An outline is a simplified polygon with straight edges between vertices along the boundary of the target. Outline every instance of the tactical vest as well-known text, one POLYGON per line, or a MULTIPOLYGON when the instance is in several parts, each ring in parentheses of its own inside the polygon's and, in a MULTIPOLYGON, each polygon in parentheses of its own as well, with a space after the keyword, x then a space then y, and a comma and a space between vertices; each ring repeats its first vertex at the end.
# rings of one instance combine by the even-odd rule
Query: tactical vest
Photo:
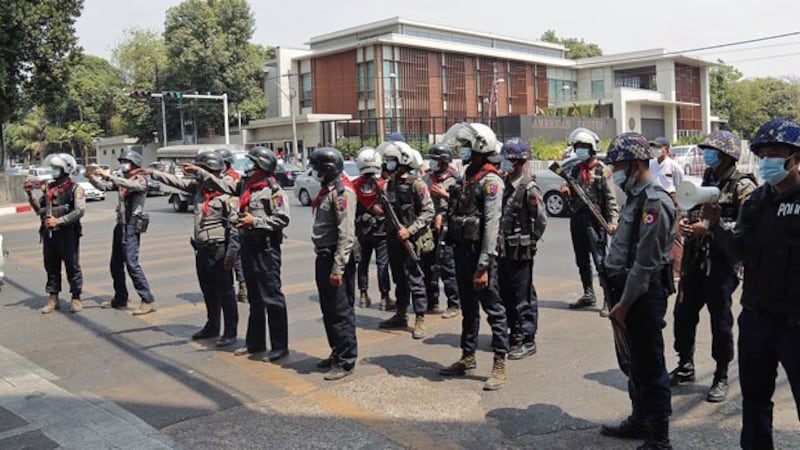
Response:
POLYGON ((452 212, 448 222, 447 242, 455 244, 468 243, 479 243, 482 239, 483 223, 481 219, 482 213, 483 194, 481 183, 484 177, 490 173, 498 173, 493 166, 487 164, 476 174, 464 182, 460 195, 453 199, 452 212))
POLYGON ((517 261, 522 260, 531 260, 535 254, 536 242, 532 237, 533 229, 531 219, 537 217, 537 210, 531 211, 528 205, 528 192, 534 179, 528 175, 523 175, 516 189, 512 191, 508 187, 511 183, 507 182, 507 187, 504 191, 503 205, 503 212, 500 224, 500 237, 499 256, 508 259, 517 261))
MULTIPOLYGON (((276 247, 282 243, 283 237, 283 232, 270 231, 262 229, 250 228, 244 228, 239 232, 244 244, 255 244, 259 246, 276 247)), ((262 189, 270 189, 270 195, 265 199, 263 198, 259 199, 263 206, 265 215, 268 216, 272 214, 273 207, 272 202, 272 197, 278 190, 280 186, 273 176, 266 177, 267 186, 262 189)), ((241 181, 243 187, 247 182, 246 178, 242 178, 241 181)))
MULTIPOLYGON (((597 205, 603 217, 607 217, 608 213, 604 187, 602 184, 605 177, 604 171, 605 167, 601 162, 597 161, 597 165, 591 169, 592 179, 589 185, 584 185, 581 179, 581 171, 578 163, 571 169, 571 177, 578 185, 582 187, 584 191, 591 201, 597 205)), ((581 202, 577 201, 571 201, 570 206, 574 212, 584 212, 588 213, 588 207, 581 202)))
POLYGON ((71 181, 67 186, 54 187, 51 183, 45 190, 45 215, 51 215, 58 218, 66 215, 75 209, 75 203, 74 198, 76 189, 78 188, 78 184, 71 181))
POLYGON ((416 194, 413 187, 418 178, 410 174, 406 179, 398 183, 393 183, 393 195, 388 197, 401 223, 407 227, 413 223, 418 218, 417 201, 415 201, 416 194))
POLYGON ((800 326, 800 283, 792 275, 797 273, 800 263, 800 191, 780 201, 776 201, 770 187, 763 185, 751 194, 749 201, 745 203, 738 227, 745 230, 745 273, 743 287, 742 304, 764 318, 779 323, 800 326))
MULTIPOLYGON (((457 184, 459 180, 459 174, 451 168, 450 168, 440 176, 439 176, 430 171, 425 174, 424 180, 430 191, 433 185, 438 185, 452 178, 457 184)), ((438 214, 446 212, 446 204, 440 197, 432 196, 435 212, 438 214)))
POLYGON ((372 177, 366 180, 358 179, 354 182, 354 189, 358 198, 356 219, 355 223, 357 236, 362 239, 373 238, 383 238, 387 235, 386 226, 386 219, 382 216, 376 216, 368 211, 364 203, 369 202, 378 203, 379 199, 378 191, 380 188, 376 180, 372 177))

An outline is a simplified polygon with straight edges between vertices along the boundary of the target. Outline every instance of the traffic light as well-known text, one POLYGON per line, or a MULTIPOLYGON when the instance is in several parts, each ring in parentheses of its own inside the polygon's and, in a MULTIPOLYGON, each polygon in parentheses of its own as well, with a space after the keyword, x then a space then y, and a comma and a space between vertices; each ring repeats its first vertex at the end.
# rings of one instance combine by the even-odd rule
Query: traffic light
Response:
POLYGON ((150 91, 133 91, 129 93, 130 98, 143 99, 148 99, 152 96, 150 91))
POLYGON ((162 93, 163 98, 174 99, 178 99, 178 100, 183 98, 183 93, 178 91, 167 91, 162 93))

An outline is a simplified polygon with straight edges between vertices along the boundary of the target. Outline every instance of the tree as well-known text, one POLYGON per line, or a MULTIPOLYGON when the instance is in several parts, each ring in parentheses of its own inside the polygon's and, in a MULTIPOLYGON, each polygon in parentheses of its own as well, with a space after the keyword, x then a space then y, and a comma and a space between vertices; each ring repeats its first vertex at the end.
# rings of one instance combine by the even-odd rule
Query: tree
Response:
POLYGON ((74 122, 84 122, 89 123, 100 129, 106 130, 110 129, 112 121, 117 112, 117 103, 124 86, 121 72, 104 59, 99 57, 84 54, 73 69, 72 75, 66 86, 66 96, 59 101, 48 106, 47 111, 52 121, 57 125, 68 124, 74 122))
MULTIPOLYGON (((45 105, 58 98, 64 91, 70 68, 76 61, 80 52, 73 23, 82 11, 83 0, 5 0, 0 2, 0 59, 0 124, 17 117, 25 100, 32 104, 45 105)), ((0 130, 0 166, 4 163, 2 144, 4 140, 0 130)))
POLYGON ((564 45, 567 49, 565 57, 569 59, 576 59, 597 56, 602 56, 603 53, 601 48, 597 44, 584 42, 586 41, 582 38, 559 38, 554 30, 546 30, 540 37, 540 41, 564 45))
POLYGON ((730 119, 733 106, 731 102, 732 100, 730 94, 734 84, 742 78, 742 74, 732 66, 724 64, 724 61, 718 60, 719 66, 713 68, 709 74, 709 80, 711 103, 711 113, 725 120, 730 119))
MULTIPOLYGON (((248 119, 263 116, 267 103, 260 85, 262 78, 266 52, 249 44, 256 23, 246 0, 188 0, 169 9, 166 16, 164 36, 170 66, 167 81, 168 90, 209 92, 217 94, 227 93, 231 102, 242 107, 238 108, 248 119)), ((222 129, 221 104, 204 102, 200 104, 188 102, 198 130, 202 133, 207 128, 222 129)))
POLYGON ((757 78, 738 81, 731 85, 725 101, 730 104, 730 112, 728 128, 739 133, 744 138, 749 139, 761 124, 772 118, 784 118, 794 120, 800 119, 800 111, 798 107, 800 100, 800 86, 775 78, 757 78))

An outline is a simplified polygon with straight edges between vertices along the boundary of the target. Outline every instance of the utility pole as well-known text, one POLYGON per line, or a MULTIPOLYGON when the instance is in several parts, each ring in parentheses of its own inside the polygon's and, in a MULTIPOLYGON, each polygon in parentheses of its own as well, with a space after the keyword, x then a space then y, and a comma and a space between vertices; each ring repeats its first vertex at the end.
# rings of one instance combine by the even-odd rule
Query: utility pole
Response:
POLYGON ((296 162, 302 167, 303 163, 300 159, 298 146, 297 135, 296 118, 294 108, 294 99, 297 95, 297 91, 292 84, 292 80, 291 77, 295 75, 289 70, 286 75, 289 80, 290 89, 288 94, 284 91, 279 82, 271 80, 283 95, 289 100, 293 139, 292 150, 292 154, 296 162))

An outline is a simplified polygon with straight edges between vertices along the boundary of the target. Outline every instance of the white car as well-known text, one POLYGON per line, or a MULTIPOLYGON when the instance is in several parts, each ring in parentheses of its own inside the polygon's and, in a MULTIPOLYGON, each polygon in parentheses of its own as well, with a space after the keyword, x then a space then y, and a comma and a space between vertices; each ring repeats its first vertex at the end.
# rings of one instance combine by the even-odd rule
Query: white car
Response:
MULTIPOLYGON (((313 200, 317 197, 321 187, 319 182, 311 176, 311 168, 296 177, 294 188, 295 195, 302 206, 310 206, 313 200)), ((345 161, 343 169, 346 176, 351 180, 356 179, 359 175, 357 164, 353 161, 345 161)))
POLYGON ((70 178, 76 183, 84 190, 86 201, 95 200, 101 201, 106 199, 106 195, 105 191, 100 190, 93 186, 83 174, 75 174, 70 178))
POLYGON ((685 175, 702 176, 706 168, 703 157, 702 149, 694 145, 684 145, 680 146, 675 146, 670 148, 670 152, 671 156, 683 170, 685 175))

